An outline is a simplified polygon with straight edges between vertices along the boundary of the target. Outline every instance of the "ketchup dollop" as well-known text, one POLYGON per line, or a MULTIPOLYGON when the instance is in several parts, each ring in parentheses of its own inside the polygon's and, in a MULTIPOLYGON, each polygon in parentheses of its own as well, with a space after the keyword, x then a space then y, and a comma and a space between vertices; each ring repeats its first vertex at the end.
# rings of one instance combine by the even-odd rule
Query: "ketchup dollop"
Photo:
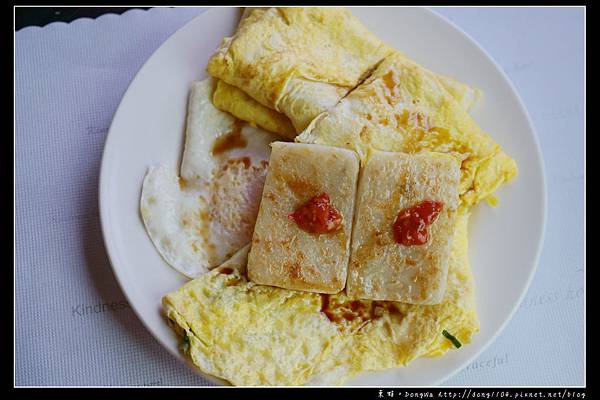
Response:
POLYGON ((418 245, 424 245, 428 240, 428 226, 434 222, 443 208, 443 202, 426 200, 421 202, 410 208, 400 211, 393 225, 393 232, 395 241, 400 244, 407 246, 418 245))
POLYGON ((320 234, 323 233, 332 233, 340 229, 343 219, 341 213, 334 207, 330 203, 330 199, 328 193, 323 193, 312 198, 298 208, 292 213, 288 215, 288 218, 293 221, 302 229, 310 233, 320 234))

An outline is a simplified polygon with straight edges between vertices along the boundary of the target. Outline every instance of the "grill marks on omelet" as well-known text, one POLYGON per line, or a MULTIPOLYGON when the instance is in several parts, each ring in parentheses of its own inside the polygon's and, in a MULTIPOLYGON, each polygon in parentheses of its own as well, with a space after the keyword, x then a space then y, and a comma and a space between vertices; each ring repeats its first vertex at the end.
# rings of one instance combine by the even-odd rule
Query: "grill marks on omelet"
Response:
POLYGON ((187 353, 201 370, 224 379, 236 385, 301 385, 313 380, 318 376, 330 376, 327 384, 341 384, 351 377, 361 372, 402 366, 420 356, 440 355, 453 346, 441 334, 443 329, 451 330, 461 342, 468 343, 471 337, 479 328, 475 311, 473 281, 469 267, 467 251, 467 231, 468 213, 466 209, 460 209, 449 268, 448 287, 442 302, 436 305, 413 305, 395 302, 373 301, 355 301, 347 298, 345 294, 326 295, 281 289, 276 287, 256 285, 246 279, 243 262, 247 249, 235 255, 236 261, 227 266, 227 273, 219 272, 220 268, 192 281, 162 299, 166 316, 173 320, 191 339, 187 353))
POLYGON ((354 300, 349 299, 345 296, 339 295, 334 296, 327 294, 321 294, 321 312, 326 315, 329 320, 337 325, 342 332, 347 333, 353 333, 357 332, 370 322, 382 318, 387 315, 392 316, 401 320, 406 315, 401 311, 399 303, 388 301, 354 300))

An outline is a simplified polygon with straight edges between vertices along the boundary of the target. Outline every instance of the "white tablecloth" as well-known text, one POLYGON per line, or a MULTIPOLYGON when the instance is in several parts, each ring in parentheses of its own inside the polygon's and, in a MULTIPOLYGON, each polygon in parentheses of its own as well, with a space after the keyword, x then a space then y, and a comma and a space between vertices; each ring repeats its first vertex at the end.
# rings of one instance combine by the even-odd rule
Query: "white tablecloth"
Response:
MULTIPOLYGON (((207 383, 175 359, 152 338, 129 307, 113 275, 102 243, 97 204, 97 186, 101 155, 108 126, 126 88, 144 61, 178 28, 205 9, 195 8, 156 8, 148 11, 132 10, 119 16, 112 14, 98 18, 20 29, 16 34, 16 91, 15 174, 16 178, 15 347, 15 385, 201 385, 207 383)), ((522 306, 502 334, 476 361, 447 381, 444 385, 583 385, 583 30, 583 10, 574 8, 435 8, 479 42, 505 70, 525 102, 539 135, 547 172, 549 204, 546 239, 537 273, 522 306)))

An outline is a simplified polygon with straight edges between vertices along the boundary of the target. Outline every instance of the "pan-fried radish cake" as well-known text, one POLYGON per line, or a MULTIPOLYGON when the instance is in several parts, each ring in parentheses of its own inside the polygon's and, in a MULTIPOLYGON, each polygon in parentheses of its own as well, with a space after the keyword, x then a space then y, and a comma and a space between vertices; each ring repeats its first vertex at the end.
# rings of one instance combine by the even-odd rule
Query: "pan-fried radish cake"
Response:
POLYGON ((362 170, 358 188, 355 223, 352 240, 352 252, 349 267, 346 291, 350 298, 380 300, 389 300, 415 304, 437 304, 442 300, 445 290, 449 259, 459 198, 460 169, 457 160, 450 155, 439 153, 428 153, 412 154, 375 151, 362 170))
POLYGON ((269 166, 248 260, 248 275, 250 280, 256 283, 291 289, 325 293, 337 293, 343 289, 346 281, 354 205, 359 168, 358 158, 353 151, 329 146, 277 142, 272 144, 269 166))

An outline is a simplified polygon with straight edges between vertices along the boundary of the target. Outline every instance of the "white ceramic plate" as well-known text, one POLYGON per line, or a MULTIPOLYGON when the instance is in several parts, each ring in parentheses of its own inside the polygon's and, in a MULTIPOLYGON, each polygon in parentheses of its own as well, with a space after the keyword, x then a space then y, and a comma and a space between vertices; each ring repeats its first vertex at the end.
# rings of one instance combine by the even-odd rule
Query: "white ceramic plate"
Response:
MULTIPOLYGON (((351 11, 376 34, 426 67, 482 88, 485 99, 473 113, 474 117, 518 163, 520 173, 517 180, 499 190, 500 205, 495 210, 482 203, 472 217, 470 229, 470 258, 476 282, 477 305, 481 326, 472 343, 438 358, 417 360, 405 368, 361 375, 350 381, 349 385, 435 385, 457 372, 487 347, 501 331, 521 302, 536 268, 544 230, 546 202, 544 176, 540 152, 531 122, 518 95, 500 68, 475 42, 446 20, 425 8, 356 8, 351 11)), ((188 280, 168 266, 157 253, 145 231, 138 209, 142 180, 148 166, 159 162, 179 166, 184 138, 184 123, 190 82, 207 77, 204 70, 208 59, 223 37, 231 35, 239 20, 240 10, 232 8, 215 8, 201 14, 172 35, 150 58, 140 70, 128 89, 114 117, 105 146, 100 179, 100 210, 104 239, 115 274, 133 309, 156 339, 174 355, 184 360, 177 348, 177 340, 161 315, 160 299, 165 294, 179 287, 188 280)))

